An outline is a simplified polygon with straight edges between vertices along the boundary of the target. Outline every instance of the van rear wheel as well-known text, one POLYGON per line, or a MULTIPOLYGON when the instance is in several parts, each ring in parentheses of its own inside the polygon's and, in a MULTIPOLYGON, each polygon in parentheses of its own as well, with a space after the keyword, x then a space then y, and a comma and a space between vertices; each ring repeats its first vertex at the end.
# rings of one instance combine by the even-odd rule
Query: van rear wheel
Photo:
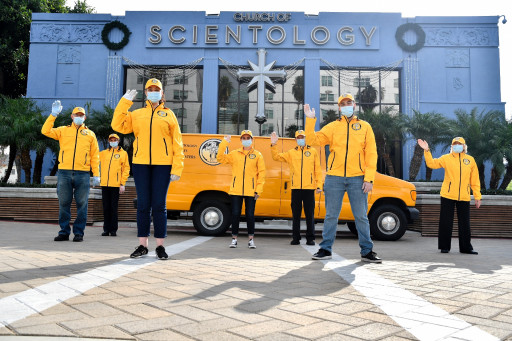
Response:
POLYGON ((224 234, 231 224, 231 214, 229 208, 225 203, 218 201, 204 201, 197 205, 193 212, 193 222, 194 226, 199 233, 203 235, 219 235, 224 234))
POLYGON ((351 233, 352 233, 356 236, 358 236, 358 233, 355 222, 347 222, 348 229, 349 229, 351 233))

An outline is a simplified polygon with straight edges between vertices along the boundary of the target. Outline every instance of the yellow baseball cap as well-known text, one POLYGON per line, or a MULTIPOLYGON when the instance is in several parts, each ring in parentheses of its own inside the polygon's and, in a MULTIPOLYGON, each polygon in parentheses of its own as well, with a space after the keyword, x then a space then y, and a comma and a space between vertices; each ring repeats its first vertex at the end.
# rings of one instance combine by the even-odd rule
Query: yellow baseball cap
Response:
POLYGON ((242 136, 245 135, 249 135, 252 139, 253 135, 251 130, 243 130, 240 135, 242 136))
POLYGON ((156 86, 160 89, 162 89, 162 84, 159 79, 153 78, 151 79, 150 79, 146 82, 145 89, 149 88, 151 86, 156 86))
POLYGON ((355 100, 352 94, 342 94, 338 99, 338 105, 340 104, 342 100, 347 99, 349 99, 355 102, 355 100))
POLYGON ((452 145, 456 142, 458 142, 462 144, 466 144, 465 141, 466 140, 462 137, 455 137, 452 141, 452 145))
POLYGON ((304 130, 297 130, 295 133, 295 138, 296 138, 301 135, 303 136, 307 136, 306 135, 304 130))
POLYGON ((119 136, 117 134, 113 133, 114 134, 110 134, 108 138, 110 139, 112 137, 119 139, 119 136))
POLYGON ((79 112, 84 114, 85 116, 86 112, 85 109, 81 107, 75 107, 72 112, 72 114, 74 114, 79 113, 79 112))

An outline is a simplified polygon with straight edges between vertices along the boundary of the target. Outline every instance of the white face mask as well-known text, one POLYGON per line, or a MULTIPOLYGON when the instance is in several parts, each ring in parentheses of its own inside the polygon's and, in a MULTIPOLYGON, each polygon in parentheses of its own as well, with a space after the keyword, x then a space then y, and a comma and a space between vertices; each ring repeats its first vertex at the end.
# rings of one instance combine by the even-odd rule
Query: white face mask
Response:
POLYGON ((74 121, 75 125, 80 126, 84 123, 85 119, 85 117, 83 116, 76 116, 73 119, 73 123, 74 121))
POLYGON ((351 105, 347 106, 345 106, 341 107, 341 115, 348 117, 350 117, 352 116, 354 111, 354 107, 351 105))
POLYGON ((152 103, 156 103, 160 101, 162 97, 162 92, 160 91, 148 91, 147 93, 147 97, 152 103))

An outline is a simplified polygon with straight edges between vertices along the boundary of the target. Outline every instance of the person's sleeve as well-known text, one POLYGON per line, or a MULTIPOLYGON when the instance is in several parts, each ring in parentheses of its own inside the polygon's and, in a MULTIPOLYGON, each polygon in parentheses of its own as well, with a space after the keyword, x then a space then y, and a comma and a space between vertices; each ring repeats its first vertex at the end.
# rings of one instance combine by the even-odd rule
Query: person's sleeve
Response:
POLYGON ((315 156, 314 160, 315 166, 314 173, 315 171, 316 187, 322 189, 323 189, 323 177, 322 170, 318 153, 315 149, 315 156))
POLYGON ((127 152, 124 152, 124 161, 122 165, 122 172, 121 181, 121 185, 125 185, 129 176, 130 168, 128 156, 127 152))
POLYGON ((442 159, 442 158, 435 159, 433 158, 430 150, 426 150, 428 151, 424 151, 425 161, 428 168, 435 169, 444 168, 444 163, 442 159))
POLYGON ((56 119, 56 117, 50 114, 47 118, 43 126, 42 125, 41 133, 46 136, 56 140, 60 140, 61 136, 61 130, 58 128, 54 128, 54 123, 56 119))
POLYGON ((366 134, 365 146, 364 153, 366 168, 365 167, 364 181, 373 183, 374 182, 377 169, 377 162, 378 156, 375 137, 372 127, 369 124, 366 134))
POLYGON ((100 165, 99 156, 99 148, 96 136, 92 135, 93 139, 91 142, 91 148, 90 152, 91 158, 91 169, 93 173, 93 177, 94 176, 100 177, 99 163, 100 165))
POLYGON ((265 182, 266 172, 266 170, 264 160, 262 155, 260 154, 258 159, 257 166, 258 170, 257 177, 257 183, 255 192, 261 195, 263 191, 263 187, 265 182))
POLYGON ((183 173, 185 155, 184 156, 182 135, 179 124, 174 113, 171 116, 172 125, 171 126, 171 133, 173 141, 173 145, 172 146, 173 150, 173 154, 172 167, 171 174, 173 174, 181 177, 182 171, 183 173))
POLYGON ((328 125, 322 128, 320 131, 316 132, 315 131, 316 118, 311 118, 307 117, 306 120, 305 132, 306 134, 306 144, 312 146, 322 146, 330 144, 330 139, 331 135, 330 128, 328 125))
POLYGON ((132 106, 133 102, 122 97, 115 109, 113 117, 111 124, 112 129, 120 133, 124 134, 128 134, 133 132, 132 119, 131 112, 129 112, 129 108, 132 106))
POLYGON ((217 156, 217 160, 219 163, 232 164, 233 162, 233 157, 231 153, 225 154, 226 150, 229 144, 226 140, 222 139, 221 143, 219 144, 217 156))
POLYGON ((481 189, 479 176, 479 172, 478 168, 476 164, 473 159, 472 165, 473 164, 471 171, 470 178, 470 184, 475 200, 481 200, 482 196, 480 190, 481 189))
POLYGON ((278 144, 271 146, 271 152, 273 160, 281 162, 287 162, 288 164, 289 160, 290 162, 288 152, 283 153, 279 153, 277 145, 278 144))

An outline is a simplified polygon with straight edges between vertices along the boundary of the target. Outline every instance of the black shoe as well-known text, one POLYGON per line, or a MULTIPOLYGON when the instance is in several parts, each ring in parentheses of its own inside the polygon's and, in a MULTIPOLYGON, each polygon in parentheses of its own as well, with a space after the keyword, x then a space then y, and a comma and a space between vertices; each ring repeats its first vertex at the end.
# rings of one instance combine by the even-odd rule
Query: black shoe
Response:
POLYGON ((73 239, 73 242, 82 242, 83 240, 83 235, 75 235, 73 239))
POLYGON ((477 252, 473 250, 468 250, 470 251, 460 251, 460 253, 469 254, 478 255, 478 252, 477 252))
POLYGON ((60 234, 54 238, 54 241, 68 241, 69 239, 69 235, 60 234))
POLYGON ((315 245, 315 241, 313 240, 308 240, 306 243, 306 245, 315 245))
POLYGON ((441 253, 449 253, 450 250, 446 249, 441 249, 441 253))
POLYGON ((141 245, 139 245, 136 249, 130 256, 132 258, 139 258, 143 256, 144 255, 148 254, 148 249, 145 247, 141 245))
POLYGON ((293 239, 290 243, 290 245, 300 245, 300 239, 293 239))
POLYGON ((165 260, 168 259, 168 255, 165 250, 164 246, 160 245, 162 246, 158 246, 155 251, 156 253, 157 258, 161 260, 165 260))
POLYGON ((332 253, 329 251, 323 249, 319 249, 317 253, 315 253, 312 257, 313 260, 317 260, 332 259, 332 253))
POLYGON ((371 251, 369 253, 363 256, 361 256, 361 260, 366 262, 377 263, 382 263, 382 262, 381 258, 377 257, 377 255, 375 252, 371 251))
POLYGON ((116 232, 112 232, 111 231, 110 236, 117 236, 116 232))
POLYGON ((104 232, 100 235, 103 236, 109 236, 109 232, 104 232))

